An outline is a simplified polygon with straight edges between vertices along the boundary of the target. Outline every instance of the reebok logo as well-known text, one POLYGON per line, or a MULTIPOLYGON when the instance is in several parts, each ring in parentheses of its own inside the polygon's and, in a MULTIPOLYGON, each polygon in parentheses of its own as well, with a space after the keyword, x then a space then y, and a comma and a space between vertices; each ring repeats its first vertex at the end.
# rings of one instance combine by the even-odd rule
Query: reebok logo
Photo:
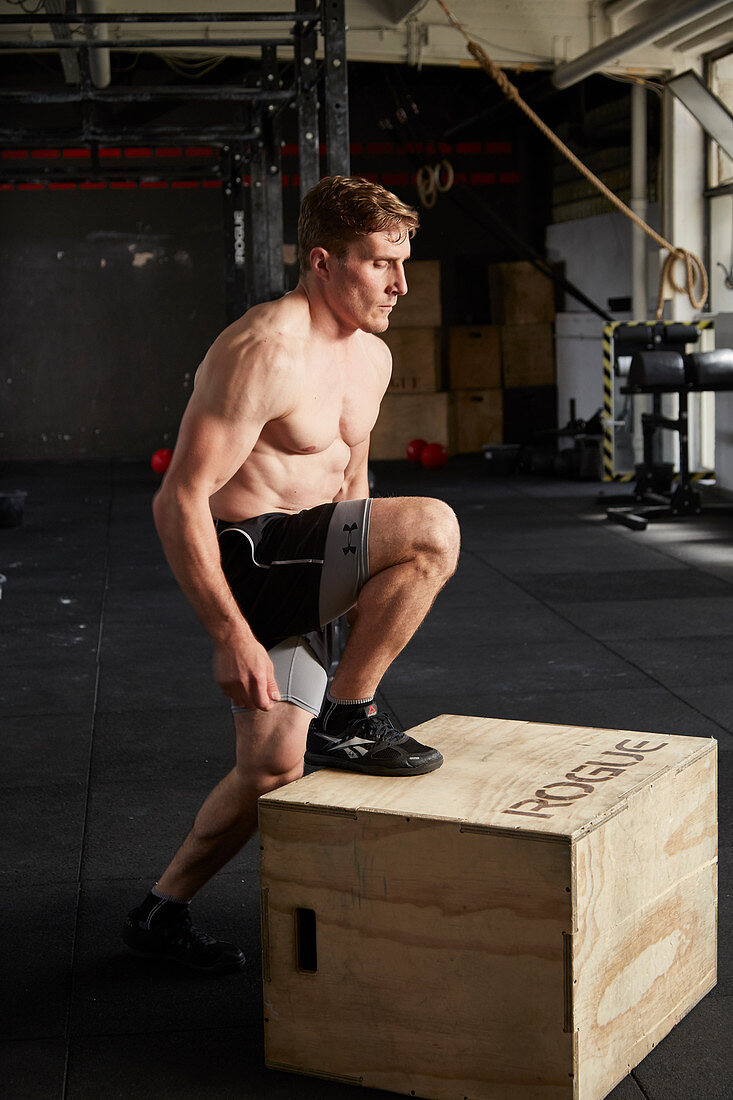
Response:
POLYGON ((356 554, 356 546, 352 544, 352 533, 358 529, 358 525, 354 523, 350 525, 344 524, 343 531, 347 536, 347 545, 342 548, 344 555, 348 555, 349 553, 356 554))

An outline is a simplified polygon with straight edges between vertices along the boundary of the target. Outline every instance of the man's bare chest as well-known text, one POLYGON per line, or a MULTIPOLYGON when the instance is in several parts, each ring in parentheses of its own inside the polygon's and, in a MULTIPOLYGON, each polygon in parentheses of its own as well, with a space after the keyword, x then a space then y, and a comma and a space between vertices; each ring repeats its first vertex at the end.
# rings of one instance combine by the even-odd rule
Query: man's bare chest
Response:
POLYGON ((263 437, 289 453, 305 454, 325 451, 335 443, 340 441, 351 449, 366 440, 377 419, 381 394, 376 373, 371 363, 348 365, 342 370, 313 371, 304 381, 293 409, 287 416, 267 425, 263 437))

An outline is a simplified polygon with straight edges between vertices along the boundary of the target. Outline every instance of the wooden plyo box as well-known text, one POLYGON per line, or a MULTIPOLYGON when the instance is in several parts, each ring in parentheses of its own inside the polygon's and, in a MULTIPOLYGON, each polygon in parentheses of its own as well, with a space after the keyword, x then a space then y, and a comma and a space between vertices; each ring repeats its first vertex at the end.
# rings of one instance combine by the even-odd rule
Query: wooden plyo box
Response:
POLYGON ((393 393, 438 392, 441 387, 441 331, 440 327, 420 326, 418 327, 389 329, 381 335, 392 353, 393 368, 388 392, 393 393))
POLYGON ((453 391, 453 409, 455 425, 453 434, 457 453, 468 453, 481 451, 484 444, 494 444, 501 443, 503 439, 503 391, 499 389, 471 389, 453 391))
POLYGON ((406 274, 408 289, 406 296, 400 297, 395 308, 390 315, 390 328, 424 326, 441 326, 442 320, 440 261, 410 261, 406 268, 406 274))
POLYGON ((417 738, 442 750, 446 762, 438 771, 421 777, 388 779, 322 770, 260 799, 263 963, 267 1066, 439 1100, 601 1100, 716 983, 716 741, 706 739, 444 715, 418 727, 417 738))
POLYGON ((372 430, 369 453, 372 459, 401 459, 405 457, 406 446, 412 439, 419 438, 443 444, 449 453, 453 453, 452 426, 452 396, 445 392, 435 393, 387 393, 382 401, 378 419, 372 430))
POLYGON ((500 326, 452 326, 449 330, 449 368, 450 386, 452 390, 500 388, 502 384, 500 330, 500 326))

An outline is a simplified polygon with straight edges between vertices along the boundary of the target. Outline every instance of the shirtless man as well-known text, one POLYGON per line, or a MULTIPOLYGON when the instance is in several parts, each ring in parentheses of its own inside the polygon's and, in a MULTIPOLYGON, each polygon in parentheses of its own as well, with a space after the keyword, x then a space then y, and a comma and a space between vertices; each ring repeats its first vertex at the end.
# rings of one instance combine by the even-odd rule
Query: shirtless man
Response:
POLYGON ((415 632, 458 562, 459 534, 456 516, 444 502, 431 498, 369 498, 368 441, 392 372, 390 352, 377 335, 388 328, 390 312, 407 289, 404 267, 417 224, 416 212, 379 186, 357 178, 333 177, 322 180, 303 201, 298 228, 301 277, 297 288, 277 301, 253 307, 216 340, 197 372, 195 388, 183 418, 173 460, 153 504, 156 526, 173 573, 214 641, 214 676, 232 704, 236 736, 236 766, 206 798, 185 841, 151 892, 128 916, 122 938, 135 951, 214 973, 241 966, 245 958, 235 945, 206 936, 191 925, 187 904, 203 885, 240 850, 256 829, 258 797, 302 776, 304 761, 387 776, 418 775, 441 766, 440 753, 399 732, 373 702, 381 677, 415 632), (351 631, 328 694, 329 624, 349 611, 351 631))

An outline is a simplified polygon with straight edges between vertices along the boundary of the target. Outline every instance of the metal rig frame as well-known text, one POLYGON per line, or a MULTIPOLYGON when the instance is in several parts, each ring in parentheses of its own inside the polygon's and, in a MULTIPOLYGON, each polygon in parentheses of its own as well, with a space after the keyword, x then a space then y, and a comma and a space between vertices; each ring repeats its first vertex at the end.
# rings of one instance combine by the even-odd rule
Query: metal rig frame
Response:
POLYGON ((75 132, 0 126, 0 146, 86 144, 95 150, 100 143, 141 143, 171 140, 220 146, 219 177, 222 183, 226 253, 226 314, 230 322, 253 304, 280 296, 285 290, 281 156, 282 111, 297 110, 300 200, 320 178, 319 106, 324 114, 326 174, 350 175, 347 72, 344 0, 293 0, 293 10, 281 12, 129 13, 79 14, 76 3, 67 1, 65 13, 30 14, 22 12, 0 15, 0 24, 51 24, 53 40, 0 41, 0 52, 52 50, 77 58, 79 86, 42 90, 0 88, 0 103, 43 104, 80 103, 84 118, 75 132), (260 49, 260 76, 257 89, 236 85, 167 85, 96 89, 90 80, 87 50, 153 50, 193 47, 223 51, 241 48, 260 49), (95 120, 95 107, 105 104, 159 104, 169 102, 243 103, 245 125, 138 126, 113 129, 95 120), (184 37, 119 40, 106 37, 73 38, 70 27, 114 24, 143 24, 260 23, 286 26, 289 37, 231 38, 184 37), (284 66, 277 49, 284 47, 293 48, 293 79, 284 87, 284 66), (319 31, 323 37, 324 59, 319 63, 316 55, 319 31))

